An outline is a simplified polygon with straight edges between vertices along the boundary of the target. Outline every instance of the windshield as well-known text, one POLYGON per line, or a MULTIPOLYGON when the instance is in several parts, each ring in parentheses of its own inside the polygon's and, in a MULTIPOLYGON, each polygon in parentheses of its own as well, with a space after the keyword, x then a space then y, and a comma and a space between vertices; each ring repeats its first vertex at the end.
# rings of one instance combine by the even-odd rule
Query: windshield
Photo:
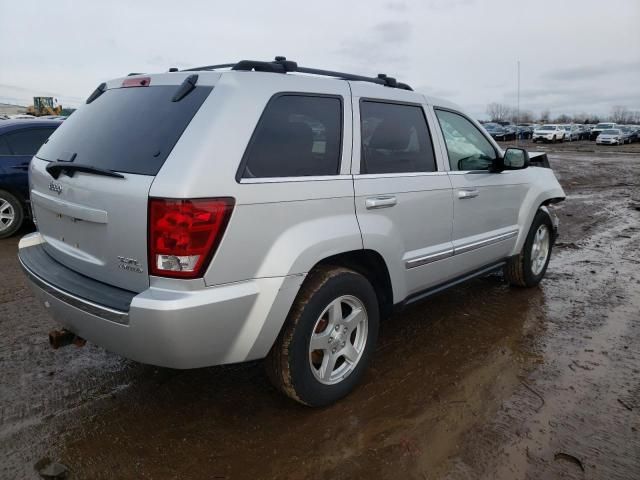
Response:
POLYGON ((600 129, 609 129, 613 127, 613 124, 609 123, 598 123, 595 128, 600 129))
POLYGON ((620 130, 616 129, 607 129, 602 132, 602 134, 607 135, 616 135, 620 134, 620 130))
POLYGON ((64 122, 36 154, 38 158, 51 161, 66 160, 75 154, 74 162, 80 164, 118 172, 148 175, 156 175, 187 126, 212 89, 208 87, 197 87, 179 101, 171 101, 179 85, 109 89, 89 104, 84 105, 64 122))
POLYGON ((547 125, 540 127, 539 130, 546 131, 551 131, 556 130, 556 127, 554 126, 547 125))

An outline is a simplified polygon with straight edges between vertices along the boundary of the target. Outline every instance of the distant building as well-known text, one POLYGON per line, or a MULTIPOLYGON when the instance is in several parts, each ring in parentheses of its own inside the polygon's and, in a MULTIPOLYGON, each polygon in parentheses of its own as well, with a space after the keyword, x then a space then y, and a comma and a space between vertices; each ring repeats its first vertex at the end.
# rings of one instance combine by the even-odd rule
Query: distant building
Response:
POLYGON ((27 107, 12 104, 0 103, 0 115, 6 115, 23 114, 27 112, 27 107))

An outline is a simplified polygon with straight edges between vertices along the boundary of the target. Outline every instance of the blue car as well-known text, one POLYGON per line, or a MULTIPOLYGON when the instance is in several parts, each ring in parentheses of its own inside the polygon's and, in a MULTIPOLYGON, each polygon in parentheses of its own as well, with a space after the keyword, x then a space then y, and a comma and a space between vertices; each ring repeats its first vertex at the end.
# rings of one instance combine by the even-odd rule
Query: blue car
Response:
POLYGON ((25 220, 30 218, 28 176, 29 161, 42 145, 62 122, 57 120, 0 120, 0 238, 6 238, 16 233, 25 220))

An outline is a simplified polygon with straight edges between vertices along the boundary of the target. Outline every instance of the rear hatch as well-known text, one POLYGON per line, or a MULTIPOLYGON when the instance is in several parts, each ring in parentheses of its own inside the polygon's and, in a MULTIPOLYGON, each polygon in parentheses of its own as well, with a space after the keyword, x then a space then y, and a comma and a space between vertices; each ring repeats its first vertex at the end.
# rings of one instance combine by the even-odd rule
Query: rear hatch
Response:
POLYGON ((140 292, 149 286, 147 250, 147 211, 151 184, 185 129, 213 88, 198 85, 176 101, 176 94, 181 88, 184 94, 183 75, 175 73, 175 84, 167 84, 166 75, 154 86, 154 76, 137 83, 130 78, 125 81, 136 87, 107 88, 94 99, 74 112, 41 148, 32 161, 30 170, 31 198, 38 229, 46 242, 45 248, 52 257, 69 268, 94 279, 131 291, 140 292))

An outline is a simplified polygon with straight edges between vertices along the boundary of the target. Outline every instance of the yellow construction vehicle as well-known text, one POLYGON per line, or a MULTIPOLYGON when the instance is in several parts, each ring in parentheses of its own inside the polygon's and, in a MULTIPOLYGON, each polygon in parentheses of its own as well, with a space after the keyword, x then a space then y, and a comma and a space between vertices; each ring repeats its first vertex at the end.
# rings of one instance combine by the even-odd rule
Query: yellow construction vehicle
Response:
POLYGON ((54 97, 34 97, 33 100, 34 100, 33 105, 27 107, 27 113, 34 116, 60 115, 62 111, 62 105, 54 105, 54 97))

